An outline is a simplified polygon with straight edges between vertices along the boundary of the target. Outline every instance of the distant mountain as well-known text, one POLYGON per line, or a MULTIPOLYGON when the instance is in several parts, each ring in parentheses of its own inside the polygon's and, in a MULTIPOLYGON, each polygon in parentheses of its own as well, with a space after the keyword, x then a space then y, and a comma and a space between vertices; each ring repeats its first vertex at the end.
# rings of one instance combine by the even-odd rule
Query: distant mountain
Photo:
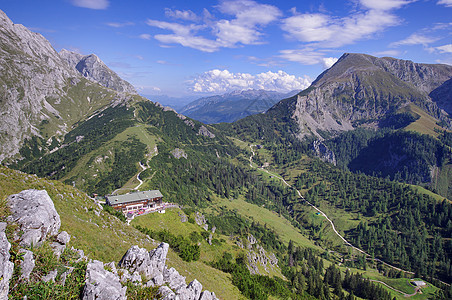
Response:
POLYGON ((332 67, 320 75, 309 88, 290 98, 280 101, 264 114, 247 117, 232 124, 229 128, 223 125, 217 127, 235 132, 239 138, 266 145, 271 147, 280 141, 286 144, 276 149, 275 158, 277 162, 287 162, 298 157, 300 153, 315 149, 311 152, 323 159, 353 171, 389 178, 414 184, 423 184, 445 196, 452 197, 452 165, 452 158, 449 151, 451 135, 443 130, 451 128, 452 98, 451 88, 452 76, 452 66, 439 64, 422 64, 391 58, 379 58, 363 54, 344 54, 332 67))
POLYGON ((206 97, 201 98, 190 103, 181 109, 180 112, 192 118, 208 124, 224 122, 233 122, 249 115, 265 112, 267 110, 280 100, 294 95, 300 91, 294 91, 287 93, 281 93, 273 91, 259 90, 245 90, 243 91, 235 91, 225 94, 206 97))
POLYGON ((270 112, 280 109, 286 110, 297 125, 299 138, 312 135, 322 138, 322 132, 336 133, 351 130, 363 124, 374 124, 383 117, 411 104, 417 105, 433 117, 449 122, 447 115, 452 112, 450 106, 452 95, 447 93, 447 82, 452 78, 452 66, 437 64, 422 64, 391 58, 379 58, 363 54, 344 54, 334 65, 319 76, 310 87, 298 95, 277 104, 270 112))
POLYGON ((177 111, 181 111, 183 108, 185 106, 196 99, 198 97, 194 96, 178 97, 173 97, 166 95, 159 94, 155 95, 148 95, 142 94, 142 96, 154 102, 158 102, 163 105, 168 106, 176 110, 177 111))
POLYGON ((84 56, 80 54, 63 49, 59 53, 60 57, 67 61, 69 65, 77 70, 81 75, 90 80, 98 83, 108 88, 121 92, 135 94, 137 93, 134 87, 129 83, 119 77, 116 73, 111 70, 94 54, 86 55, 84 56))

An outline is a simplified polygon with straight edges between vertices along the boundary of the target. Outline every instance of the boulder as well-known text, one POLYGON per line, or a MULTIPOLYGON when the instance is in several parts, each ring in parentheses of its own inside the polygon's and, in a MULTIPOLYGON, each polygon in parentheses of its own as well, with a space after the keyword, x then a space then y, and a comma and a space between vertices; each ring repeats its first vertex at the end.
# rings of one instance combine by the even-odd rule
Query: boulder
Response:
POLYGON ((23 246, 39 245, 45 240, 48 235, 52 236, 58 233, 61 223, 60 218, 48 193, 44 190, 39 190, 32 189, 28 190, 25 190, 17 194, 9 196, 7 200, 9 206, 12 214, 7 218, 11 221, 18 223, 23 234, 20 238, 20 245, 23 246))
POLYGON ((218 300, 218 299, 215 294, 214 292, 210 292, 206 290, 207 291, 202 292, 200 297, 199 300, 218 300))
POLYGON ((82 299, 87 300, 92 300, 96 299, 101 300, 126 300, 126 287, 123 287, 119 281, 119 277, 108 271, 104 269, 103 263, 95 260, 96 261, 89 262, 87 266, 86 275, 85 286, 82 293, 82 299))
POLYGON ((128 250, 119 263, 119 267, 126 269, 132 273, 137 272, 144 275, 148 279, 158 278, 162 277, 163 271, 165 267, 167 252, 168 254, 169 245, 166 243, 161 243, 157 248, 149 252, 145 249, 137 246, 133 246, 128 250))
POLYGON ((68 244, 70 240, 70 236, 66 231, 62 231, 57 235, 56 240, 57 242, 63 245, 67 245, 68 244))
POLYGON ((35 261, 33 257, 33 252, 25 249, 20 249, 20 253, 24 253, 23 258, 23 259, 20 266, 21 268, 21 278, 25 278, 23 279, 29 280, 30 275, 33 270, 35 266, 35 261))
POLYGON ((13 263, 9 261, 10 257, 10 253, 9 253, 11 246, 7 239, 5 232, 6 227, 6 223, 1 222, 0 225, 0 284, 0 300, 4 300, 8 299, 9 287, 9 282, 12 276, 14 267, 13 263))
POLYGON ((152 270, 150 270, 150 266, 151 262, 149 253, 146 249, 138 247, 139 246, 135 245, 130 248, 122 258, 119 263, 119 267, 126 269, 131 273, 137 272, 143 274, 150 279, 151 273, 152 275, 152 270))

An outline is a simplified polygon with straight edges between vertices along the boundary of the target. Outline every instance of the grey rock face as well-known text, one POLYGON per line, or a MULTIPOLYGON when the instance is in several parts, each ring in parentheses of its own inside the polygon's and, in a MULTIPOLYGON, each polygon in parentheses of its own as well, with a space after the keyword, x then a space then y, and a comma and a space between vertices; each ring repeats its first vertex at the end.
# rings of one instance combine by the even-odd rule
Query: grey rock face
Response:
POLYGON ((158 290, 161 295, 163 296, 162 300, 171 300, 176 299, 176 295, 169 287, 165 286, 161 286, 158 290))
POLYGON ((177 159, 183 158, 187 159, 188 156, 184 150, 179 148, 175 148, 175 149, 171 151, 171 154, 177 159))
POLYGON ((98 261, 95 261, 88 263, 86 274, 85 286, 82 295, 82 299, 87 300, 92 300, 96 299, 103 300, 126 300, 126 287, 122 286, 117 276, 110 272, 105 270, 102 262, 98 261))
POLYGON ((203 124, 199 129, 198 134, 198 135, 205 136, 211 138, 215 138, 215 134, 214 134, 207 129, 203 124))
POLYGON ((186 287, 185 277, 179 274, 179 273, 176 269, 172 268, 169 269, 165 268, 163 275, 164 282, 167 282, 170 288, 176 290, 182 287, 186 287))
POLYGON ((60 257, 62 253, 63 253, 66 248, 66 245, 63 245, 57 242, 54 242, 50 245, 54 253, 57 257, 60 257))
POLYGON ((452 99, 451 95, 447 95, 444 102, 437 94, 445 83, 452 78, 452 66, 442 65, 417 64, 410 61, 387 58, 379 58, 361 54, 344 54, 335 65, 320 75, 312 84, 310 88, 291 98, 281 101, 268 111, 276 111, 290 115, 297 124, 299 130, 297 134, 298 139, 313 135, 322 140, 322 132, 327 131, 334 134, 350 130, 362 122, 370 122, 411 103, 418 105, 434 117, 448 121, 444 110, 451 113, 450 102, 446 99, 452 99))
POLYGON ((313 143, 313 148, 317 156, 322 160, 334 164, 332 165, 336 165, 336 160, 334 152, 329 149, 324 143, 316 139, 313 143))
POLYGON ((11 210, 12 215, 8 217, 11 221, 18 223, 23 233, 20 239, 20 245, 23 246, 40 245, 45 240, 48 235, 52 236, 58 233, 61 223, 60 218, 48 193, 44 190, 37 190, 31 189, 29 190, 25 190, 17 194, 9 196, 7 200, 9 206, 11 210))
POLYGON ((30 275, 33 270, 35 266, 35 261, 33 257, 33 252, 30 251, 25 249, 20 249, 20 253, 24 253, 22 262, 21 263, 21 277, 28 280, 30 276, 30 275))
POLYGON ((200 300, 214 300, 218 299, 215 294, 214 292, 205 291, 203 292, 202 293, 199 299, 200 300))
POLYGON ((128 250, 119 263, 119 267, 126 269, 131 273, 137 272, 144 275, 147 279, 152 279, 162 274, 165 266, 169 245, 166 243, 161 243, 157 248, 149 252, 148 253, 146 249, 135 246, 132 247, 128 250))
POLYGON ((6 223, 1 222, 0 225, 0 278, 3 280, 0 280, 0 300, 7 300, 9 291, 9 282, 12 276, 14 267, 13 263, 9 261, 10 257, 10 253, 9 253, 11 246, 7 239, 5 232, 6 227, 6 223))
POLYGON ((76 69, 81 75, 90 80, 98 83, 108 88, 121 92, 136 94, 137 92, 131 84, 123 80, 114 72, 107 67, 96 55, 92 54, 83 56, 83 55, 63 49, 62 49, 59 54, 61 58, 65 60, 71 67, 76 69))

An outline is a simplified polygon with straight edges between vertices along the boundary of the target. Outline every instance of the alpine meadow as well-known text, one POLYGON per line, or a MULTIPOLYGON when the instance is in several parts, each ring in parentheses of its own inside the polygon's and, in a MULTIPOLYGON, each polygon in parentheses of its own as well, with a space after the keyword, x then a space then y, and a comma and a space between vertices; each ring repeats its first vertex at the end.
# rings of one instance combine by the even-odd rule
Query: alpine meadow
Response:
POLYGON ((178 299, 185 300, 244 299, 395 300, 452 299, 452 59, 450 1, 358 1, 287 3, 232 0, 152 3, 146 1, 80 0, 0 4, 0 218, 0 299, 178 299))

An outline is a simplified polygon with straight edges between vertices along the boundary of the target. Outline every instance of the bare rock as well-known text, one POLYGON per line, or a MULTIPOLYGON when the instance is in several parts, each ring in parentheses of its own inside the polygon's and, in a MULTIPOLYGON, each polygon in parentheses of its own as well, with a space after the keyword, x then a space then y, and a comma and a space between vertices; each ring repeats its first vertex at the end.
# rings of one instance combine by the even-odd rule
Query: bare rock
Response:
POLYGON ((198 135, 205 136, 211 138, 215 138, 215 134, 214 134, 207 129, 203 124, 199 129, 198 131, 198 135))
POLYGON ((56 269, 52 271, 48 274, 42 278, 43 283, 44 282, 48 282, 51 281, 55 282, 55 280, 58 272, 56 269))
POLYGON ((182 212, 178 212, 178 214, 180 218, 182 223, 187 222, 188 220, 187 216, 182 212))
POLYGON ((70 235, 65 231, 61 231, 56 238, 56 241, 59 243, 63 245, 67 245, 68 244, 70 240, 70 235))
POLYGON ((207 291, 202 292, 200 297, 199 300, 216 300, 218 299, 215 294, 214 292, 210 292, 206 290, 207 291))
POLYGON ((52 249, 54 253, 57 257, 60 257, 62 253, 63 253, 66 248, 66 245, 63 245, 57 242, 54 242, 50 244, 50 246, 52 249))
POLYGON ((11 221, 18 223, 23 234, 20 238, 20 245, 23 246, 39 245, 45 240, 48 235, 52 236, 57 234, 61 225, 60 218, 48 193, 44 190, 37 190, 32 189, 28 190, 25 190, 17 194, 9 196, 7 200, 11 210, 12 215, 8 217, 11 221))
POLYGON ((176 299, 176 295, 169 287, 165 286, 161 286, 158 290, 161 296, 163 297, 162 300, 171 300, 176 299))
POLYGON ((20 249, 19 253, 24 253, 23 258, 23 259, 20 266, 21 268, 21 278, 23 278, 27 280, 29 280, 30 275, 33 270, 35 266, 35 261, 33 256, 33 252, 25 249, 20 249))
POLYGON ((169 287, 176 290, 181 287, 182 287, 186 286, 185 277, 179 274, 179 273, 176 269, 172 268, 168 269, 166 267, 163 273, 164 282, 168 283, 169 287))
POLYGON ((146 278, 151 279, 163 274, 164 269, 169 246, 167 243, 161 243, 157 248, 149 252, 148 253, 146 249, 135 246, 132 247, 128 250, 119 263, 119 267, 126 269, 133 274, 136 270, 139 274, 143 274, 146 278))
POLYGON ((323 142, 319 140, 315 140, 312 145, 313 149, 318 157, 323 161, 331 163, 336 166, 336 160, 334 152, 329 149, 323 142))
POLYGON ((9 282, 12 276, 14 267, 13 263, 9 261, 10 257, 10 253, 9 253, 11 246, 7 239, 5 232, 6 227, 6 223, 2 222, 0 224, 0 278, 3 280, 0 280, 0 300, 7 300, 9 291, 9 282))
POLYGON ((85 300, 99 299, 100 300, 126 300, 126 287, 122 286, 118 277, 111 272, 105 270, 103 263, 95 260, 89 263, 87 267, 86 274, 85 286, 82 295, 82 299, 85 300))
POLYGON ((183 158, 187 159, 188 155, 186 153, 183 149, 175 148, 172 152, 171 150, 171 154, 177 159, 183 158))

